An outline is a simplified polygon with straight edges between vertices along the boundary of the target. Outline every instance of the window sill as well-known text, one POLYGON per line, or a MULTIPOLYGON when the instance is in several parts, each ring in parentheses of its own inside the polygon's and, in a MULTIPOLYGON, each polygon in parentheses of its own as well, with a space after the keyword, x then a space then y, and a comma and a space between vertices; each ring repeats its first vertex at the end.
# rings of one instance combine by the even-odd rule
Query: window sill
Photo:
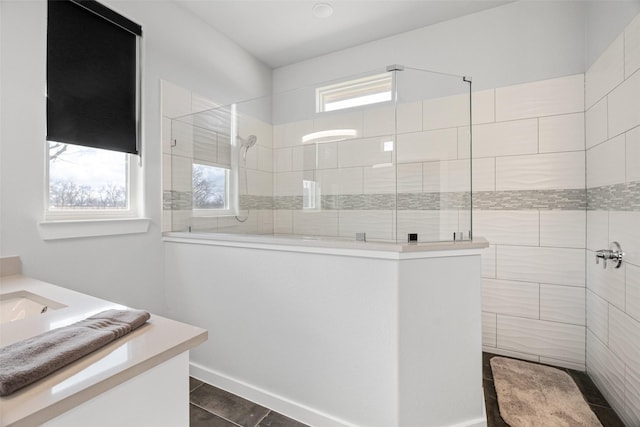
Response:
POLYGON ((43 240, 52 240, 76 238, 92 237, 144 233, 148 231, 150 219, 146 218, 133 218, 129 219, 110 219, 88 220, 69 220, 43 221, 39 223, 39 229, 40 235, 43 240))

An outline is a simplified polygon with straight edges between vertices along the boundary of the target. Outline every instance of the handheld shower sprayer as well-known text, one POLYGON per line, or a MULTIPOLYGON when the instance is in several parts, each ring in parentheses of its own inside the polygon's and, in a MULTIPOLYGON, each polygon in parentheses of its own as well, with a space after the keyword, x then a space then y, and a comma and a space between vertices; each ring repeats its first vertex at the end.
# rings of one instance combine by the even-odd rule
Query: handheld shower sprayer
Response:
POLYGON ((243 160, 246 161, 246 156, 249 149, 250 148, 256 144, 257 140, 257 139, 256 135, 251 134, 245 139, 238 136, 239 142, 240 140, 240 145, 241 149, 245 149, 242 152, 243 160))
MULTIPOLYGON (((257 140, 257 136, 252 134, 245 139, 239 136, 237 138, 240 144, 240 148, 244 164, 244 176, 245 194, 248 195, 248 180, 246 162, 246 157, 248 150, 256 144, 257 140)), ((247 213, 245 217, 241 217, 237 214, 235 217, 237 221, 243 223, 247 220, 249 216, 250 210, 247 209, 247 213)))

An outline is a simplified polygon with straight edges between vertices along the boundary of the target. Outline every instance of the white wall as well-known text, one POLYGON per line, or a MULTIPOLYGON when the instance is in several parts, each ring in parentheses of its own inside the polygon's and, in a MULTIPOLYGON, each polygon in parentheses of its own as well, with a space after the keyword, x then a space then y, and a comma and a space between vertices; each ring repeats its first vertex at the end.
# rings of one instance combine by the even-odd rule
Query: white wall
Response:
POLYGON ((169 2, 107 1, 108 5, 143 26, 144 57, 143 118, 144 133, 143 150, 146 216, 152 219, 150 229, 144 234, 50 241, 43 241, 38 234, 37 223, 42 220, 44 211, 45 119, 46 1, 0 1, 1 37, 1 190, 0 255, 21 255, 24 273, 69 288, 129 305, 161 312, 164 308, 163 271, 164 256, 161 238, 161 190, 160 79, 170 80, 220 102, 226 102, 268 94, 271 89, 271 70, 236 45, 189 13, 169 2))
POLYGON ((586 143, 587 189, 589 196, 589 209, 587 213, 587 266, 586 270, 587 294, 587 370, 608 400, 629 426, 640 425, 640 321, 640 13, 615 39, 589 69, 585 76, 586 88, 586 143), (624 261, 620 269, 595 264, 595 250, 608 248, 611 241, 618 241, 625 253, 624 261))
POLYGON ((490 88, 581 73, 584 71, 584 11, 582 2, 563 1, 557 2, 521 1, 362 45, 280 68, 274 70, 274 93, 317 82, 384 67, 396 63, 408 66, 455 74, 469 75, 473 77, 475 90, 490 88))
POLYGON ((278 411, 313 426, 460 426, 482 425, 480 308, 479 257, 474 251, 415 252, 418 258, 398 259, 395 253, 343 248, 321 248, 307 252, 308 248, 268 241, 256 243, 173 238, 165 246, 168 261, 166 267, 169 314, 176 319, 208 328, 209 340, 191 351, 192 375, 278 411))

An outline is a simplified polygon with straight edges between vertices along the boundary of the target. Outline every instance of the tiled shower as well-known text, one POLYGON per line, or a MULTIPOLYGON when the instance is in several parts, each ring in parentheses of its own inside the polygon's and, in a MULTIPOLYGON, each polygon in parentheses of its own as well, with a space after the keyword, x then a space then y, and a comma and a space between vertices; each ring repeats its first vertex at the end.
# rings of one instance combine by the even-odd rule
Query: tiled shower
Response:
POLYGON ((474 196, 474 224, 476 233, 487 238, 492 245, 483 253, 483 329, 485 350, 561 366, 584 370, 585 299, 584 292, 586 198, 585 181, 583 74, 495 89, 493 110, 495 114, 493 122, 478 126, 474 134, 474 158, 486 163, 494 178, 487 189, 474 196))
POLYGON ((200 99, 196 95, 165 82, 167 88, 164 104, 174 105, 173 97, 183 100, 182 116, 165 114, 165 133, 170 135, 165 142, 165 230, 180 231, 287 235, 355 239, 357 233, 365 233, 368 241, 406 241, 409 233, 417 233, 419 241, 452 240, 454 232, 460 232, 463 239, 470 237, 470 166, 469 125, 470 121, 469 84, 463 77, 407 69, 397 72, 394 88, 399 101, 337 111, 315 112, 315 86, 278 94, 272 98, 250 100, 197 113, 189 103, 189 98, 200 99), (211 130, 208 146, 229 149, 230 141, 256 135, 258 144, 246 152, 246 168, 242 148, 231 148, 231 162, 238 158, 236 183, 230 184, 239 194, 239 216, 197 216, 191 205, 191 164, 200 161, 198 146, 204 145, 197 134, 204 124, 211 130), (219 137, 226 132, 218 129, 215 122, 224 115, 237 135, 219 137))
POLYGON ((586 271, 587 325, 586 343, 587 371, 625 422, 631 426, 640 424, 640 113, 640 16, 636 16, 623 33, 618 36, 586 73, 585 78, 587 193, 588 200, 586 253, 587 267, 586 271), (618 241, 626 254, 620 270, 608 265, 606 270, 594 262, 596 250, 607 248, 612 241, 618 241))
MULTIPOLYGON (((483 253, 483 346, 486 351, 587 371, 629 426, 640 422, 640 261, 640 17, 636 17, 586 73, 473 92, 473 234, 487 238, 492 245, 483 253), (607 248, 611 241, 619 241, 626 255, 621 269, 596 265, 594 251, 607 248)), ((405 144, 407 158, 398 158, 397 166, 373 168, 370 163, 358 164, 367 154, 367 146, 325 144, 312 154, 294 141, 316 129, 314 121, 300 120, 274 126, 270 137, 259 137, 256 149, 247 154, 248 179, 256 196, 273 197, 274 203, 256 211, 246 223, 217 219, 204 226, 220 231, 266 234, 313 234, 337 237, 351 237, 366 223, 369 236, 390 241, 414 229, 424 235, 441 232, 431 228, 432 221, 464 225, 466 211, 445 209, 379 209, 321 210, 312 213, 286 207, 285 198, 303 196, 290 182, 304 180, 308 160, 326 166, 314 169, 313 179, 331 189, 330 196, 357 195, 363 200, 372 195, 402 193, 464 192, 467 126, 443 113, 461 108, 453 96, 406 104, 397 145, 405 144), (397 167, 397 188, 390 188, 384 174, 394 173, 397 167), (314 220, 300 221, 301 214, 314 220)), ((171 118, 205 109, 197 95, 166 83, 164 106, 164 136, 169 135, 171 118)), ((330 126, 348 126, 383 135, 391 124, 390 111, 372 109, 354 114, 343 114, 330 126)), ((165 195, 170 191, 171 159, 170 138, 166 137, 164 147, 165 195)), ((165 197, 165 229, 169 231, 175 214, 165 197)), ((373 152, 375 164, 387 163, 383 152, 373 152)))

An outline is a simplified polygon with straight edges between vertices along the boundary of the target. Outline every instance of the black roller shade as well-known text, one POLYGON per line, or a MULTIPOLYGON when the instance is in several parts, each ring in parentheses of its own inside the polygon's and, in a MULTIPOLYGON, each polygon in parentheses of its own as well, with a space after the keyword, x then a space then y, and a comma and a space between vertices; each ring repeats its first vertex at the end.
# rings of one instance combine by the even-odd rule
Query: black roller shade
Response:
POLYGON ((138 90, 137 37, 141 35, 141 27, 95 1, 48 0, 47 58, 47 140, 129 153, 138 154, 137 94, 138 90))

